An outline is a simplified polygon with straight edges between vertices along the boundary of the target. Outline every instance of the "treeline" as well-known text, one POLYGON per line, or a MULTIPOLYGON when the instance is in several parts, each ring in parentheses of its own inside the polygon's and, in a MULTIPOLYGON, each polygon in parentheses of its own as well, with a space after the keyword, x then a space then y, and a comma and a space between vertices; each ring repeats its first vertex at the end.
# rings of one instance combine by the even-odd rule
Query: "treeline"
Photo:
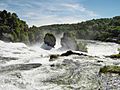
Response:
POLYGON ((0 11, 0 39, 6 41, 19 42, 23 41, 21 42, 28 43, 28 38, 29 40, 28 35, 28 26, 25 21, 20 20, 16 14, 14 13, 7 12, 6 10, 2 10, 4 11, 0 11))
POLYGON ((59 24, 44 26, 39 27, 33 26, 29 28, 25 21, 19 19, 16 13, 12 13, 8 12, 5 10, 1 11, 0 12, 0 39, 5 41, 18 42, 22 42, 28 44, 32 44, 34 43, 43 41, 45 31, 46 32, 48 32, 56 34, 56 35, 61 33, 63 32, 67 32, 71 33, 79 39, 88 39, 93 40, 108 41, 113 42, 120 43, 120 16, 118 16, 111 18, 95 19, 79 23, 75 24, 59 24))
POLYGON ((22 42, 28 44, 34 43, 41 40, 41 36, 40 35, 42 34, 38 34, 40 33, 35 31, 37 31, 37 27, 33 26, 32 28, 28 28, 28 26, 25 21, 19 19, 16 13, 12 13, 8 12, 5 10, 1 11, 0 12, 0 39, 4 41, 18 42, 22 42))
POLYGON ((113 42, 120 43, 120 16, 115 16, 117 17, 109 18, 95 19, 79 23, 75 24, 59 24, 44 26, 40 27, 40 29, 46 30, 50 30, 57 31, 58 33, 62 31, 67 32, 71 32, 79 39, 85 39, 94 40, 113 42))

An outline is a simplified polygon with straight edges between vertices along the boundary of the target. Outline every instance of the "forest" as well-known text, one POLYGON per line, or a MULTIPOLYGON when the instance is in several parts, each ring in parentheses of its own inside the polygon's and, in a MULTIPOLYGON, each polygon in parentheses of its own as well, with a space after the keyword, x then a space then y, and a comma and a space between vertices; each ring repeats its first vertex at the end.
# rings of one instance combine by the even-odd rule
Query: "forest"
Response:
POLYGON ((96 40, 108 42, 111 42, 120 43, 120 16, 116 16, 112 18, 108 18, 94 19, 78 23, 74 24, 59 24, 49 25, 38 27, 34 26, 34 25, 31 27, 28 26, 27 23, 19 18, 16 13, 11 13, 5 10, 1 11, 0 12, 0 40, 6 41, 9 42, 22 42, 26 44, 33 44, 42 41, 44 36, 44 32, 52 32, 56 34, 59 34, 65 32, 71 33, 78 39, 96 40))

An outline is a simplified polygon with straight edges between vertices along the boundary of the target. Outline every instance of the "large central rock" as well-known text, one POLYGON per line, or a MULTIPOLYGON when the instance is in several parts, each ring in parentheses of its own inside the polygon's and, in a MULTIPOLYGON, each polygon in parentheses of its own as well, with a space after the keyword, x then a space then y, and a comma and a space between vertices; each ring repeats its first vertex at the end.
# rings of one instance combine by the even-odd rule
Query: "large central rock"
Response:
POLYGON ((50 50, 50 49, 54 48, 54 47, 56 43, 56 39, 54 35, 49 33, 47 33, 44 38, 44 42, 42 46, 43 49, 50 50))
POLYGON ((56 43, 56 39, 54 35, 49 33, 47 33, 44 38, 44 43, 48 45, 49 46, 54 47, 56 43))

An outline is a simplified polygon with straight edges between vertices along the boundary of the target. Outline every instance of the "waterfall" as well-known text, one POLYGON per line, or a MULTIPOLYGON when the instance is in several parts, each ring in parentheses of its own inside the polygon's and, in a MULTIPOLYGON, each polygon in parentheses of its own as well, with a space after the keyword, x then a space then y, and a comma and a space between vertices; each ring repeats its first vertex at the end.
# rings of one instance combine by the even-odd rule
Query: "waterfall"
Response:
MULTIPOLYGON (((9 43, 1 41, 0 42, 0 90, 8 90, 9 87, 9 90, 100 90, 98 89, 103 90, 109 89, 108 90, 114 89, 118 90, 119 88, 120 76, 118 75, 107 74, 107 75, 103 74, 99 74, 99 71, 102 66, 107 65, 115 65, 120 63, 119 59, 118 61, 109 58, 105 58, 104 55, 109 55, 114 53, 118 53, 117 49, 118 47, 119 49, 120 45, 113 43, 109 43, 93 41, 89 41, 85 40, 86 43, 87 41, 88 52, 88 56, 81 56, 73 55, 65 57, 59 57, 54 60, 56 61, 49 61, 50 55, 54 53, 54 55, 62 53, 66 51, 58 51, 58 48, 61 47, 60 44, 60 38, 57 38, 57 42, 55 48, 50 50, 45 50, 39 47, 41 46, 37 44, 33 46, 28 46, 22 43, 9 43), (100 61, 102 62, 97 62, 100 61)), ((62 37, 62 36, 63 35, 59 36, 62 37)))

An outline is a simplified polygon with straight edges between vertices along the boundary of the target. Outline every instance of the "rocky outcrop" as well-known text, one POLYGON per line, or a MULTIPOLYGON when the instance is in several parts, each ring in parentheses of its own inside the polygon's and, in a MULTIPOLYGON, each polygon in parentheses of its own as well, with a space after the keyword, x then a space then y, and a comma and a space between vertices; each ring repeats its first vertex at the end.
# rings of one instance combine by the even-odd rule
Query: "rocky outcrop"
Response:
POLYGON ((76 45, 78 45, 78 50, 83 52, 87 52, 87 44, 83 43, 84 42, 80 42, 76 45))
POLYGON ((112 65, 110 66, 105 66, 101 68, 100 69, 99 73, 106 73, 104 74, 109 73, 119 74, 120 76, 120 66, 116 66, 112 65))
POLYGON ((48 45, 49 46, 54 47, 56 43, 56 39, 54 35, 49 33, 47 33, 44 38, 44 43, 48 45))
POLYGON ((89 55, 81 53, 74 52, 70 50, 68 51, 66 51, 66 52, 59 55, 59 54, 54 55, 56 54, 52 55, 50 55, 50 57, 49 61, 53 61, 59 58, 60 57, 68 56, 72 55, 85 56, 89 56, 89 55))
POLYGON ((53 48, 54 48, 54 47, 56 43, 56 39, 54 35, 49 33, 47 33, 44 38, 44 42, 42 46, 40 46, 44 49, 49 50, 53 48))
POLYGON ((74 52, 70 50, 66 52, 61 54, 60 56, 66 56, 75 55, 82 56, 80 55, 85 56, 89 56, 86 54, 74 52))
POLYGON ((64 33, 63 37, 61 38, 61 42, 62 48, 60 49, 66 50, 71 49, 69 50, 74 50, 78 51, 87 52, 87 49, 86 44, 85 44, 82 42, 77 43, 76 39, 72 33, 64 33))
POLYGON ((66 50, 64 49, 68 50, 66 49, 74 50, 78 50, 77 42, 72 34, 73 33, 64 33, 63 38, 62 36, 61 41, 62 49, 66 50))
POLYGON ((114 58, 119 59, 120 58, 120 54, 115 54, 108 56, 104 56, 110 58, 114 58))
POLYGON ((59 57, 61 55, 57 54, 55 55, 54 53, 54 55, 50 55, 50 57, 49 61, 53 61, 59 57))

